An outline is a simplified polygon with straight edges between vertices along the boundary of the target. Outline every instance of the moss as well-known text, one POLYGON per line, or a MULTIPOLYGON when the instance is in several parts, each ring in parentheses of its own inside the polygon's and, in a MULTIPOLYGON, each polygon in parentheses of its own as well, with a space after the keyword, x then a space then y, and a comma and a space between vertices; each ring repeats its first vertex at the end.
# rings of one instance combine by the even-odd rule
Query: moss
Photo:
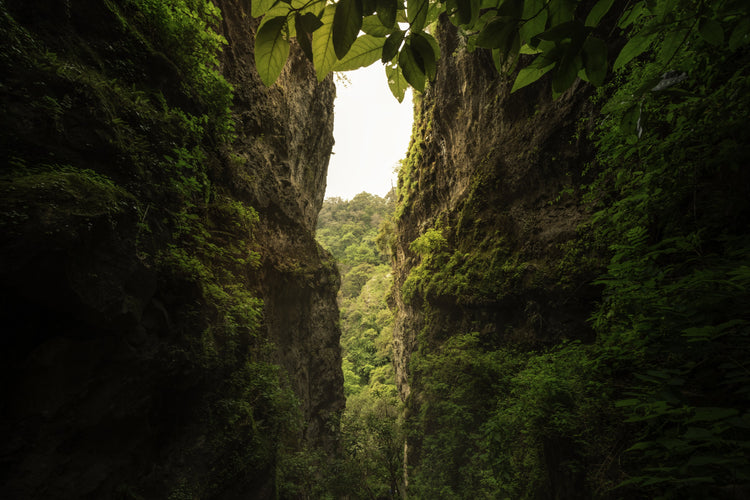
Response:
MULTIPOLYGON (((481 219, 475 219, 471 231, 475 238, 460 241, 459 245, 451 245, 443 234, 453 235, 451 231, 447 229, 442 232, 434 228, 430 228, 412 242, 410 249, 421 257, 421 263, 412 269, 402 287, 402 295, 405 301, 410 302, 418 295, 426 299, 447 299, 459 304, 467 304, 499 301, 510 294, 519 292, 522 279, 530 264, 522 260, 520 252, 512 250, 502 231, 485 232, 481 219)), ((463 231, 470 231, 465 226, 463 231)))
MULTIPOLYGON (((79 7, 74 26, 69 18, 23 26, 11 16, 11 8, 0 2, 0 103, 5 111, 0 118, 0 231, 5 239, 24 236, 12 242, 32 246, 49 231, 67 237, 75 251, 92 221, 110 223, 113 230, 90 236, 95 244, 109 245, 104 239, 116 235, 126 247, 134 237, 138 263, 157 282, 154 302, 163 309, 164 325, 145 325, 154 352, 149 362, 163 367, 150 383, 175 385, 174 390, 195 390, 175 412, 184 412, 178 425, 159 434, 160 448, 172 485, 159 485, 161 498, 222 498, 221 487, 271 468, 281 441, 290 435, 296 440, 301 423, 296 401, 276 367, 268 363, 272 350, 258 334, 264 305, 250 284, 260 260, 254 237, 259 217, 254 209, 217 185, 220 149, 234 138, 230 110, 233 89, 217 71, 219 50, 225 42, 211 27, 219 23, 217 8, 211 2, 127 0, 96 2, 95 14, 79 7), (171 373, 179 373, 180 382, 172 384, 171 373)), ((150 496, 128 485, 127 497, 150 496)), ((170 417, 159 413, 154 420, 170 417)))
POLYGON ((77 169, 71 166, 52 165, 23 171, 12 177, 0 177, 0 226, 12 231, 30 222, 58 231, 88 222, 103 216, 110 218, 137 203, 133 196, 121 187, 117 186, 107 177, 88 169, 77 169))
MULTIPOLYGON (((191 283, 196 286, 205 305, 204 314, 210 319, 211 331, 215 343, 223 347, 222 353, 229 354, 241 343, 248 344, 257 330, 262 312, 262 303, 248 287, 242 276, 259 266, 259 255, 249 249, 249 240, 257 219, 255 211, 239 202, 223 200, 222 208, 210 213, 222 218, 229 216, 239 233, 231 244, 224 244, 226 234, 222 231, 213 231, 198 218, 191 217, 187 214, 182 216, 183 223, 177 241, 158 253, 157 262, 164 273, 179 281, 191 283), (244 231, 247 239, 240 237, 244 231)), ((197 346, 206 345, 205 332, 203 338, 194 340, 197 346)), ((203 352, 203 348, 196 351, 203 352)))
POLYGON ((421 100, 415 103, 415 119, 409 146, 406 158, 400 161, 400 168, 398 174, 398 191, 399 199, 394 216, 397 221, 411 204, 413 195, 416 190, 421 188, 419 185, 419 175, 418 166, 421 162, 425 145, 425 138, 429 136, 432 130, 432 109, 424 107, 421 100))
POLYGON ((549 271, 550 278, 565 291, 575 290, 590 283, 593 277, 601 273, 605 264, 606 247, 600 242, 596 242, 593 228, 591 224, 586 224, 579 227, 575 238, 559 245, 560 257, 549 271))

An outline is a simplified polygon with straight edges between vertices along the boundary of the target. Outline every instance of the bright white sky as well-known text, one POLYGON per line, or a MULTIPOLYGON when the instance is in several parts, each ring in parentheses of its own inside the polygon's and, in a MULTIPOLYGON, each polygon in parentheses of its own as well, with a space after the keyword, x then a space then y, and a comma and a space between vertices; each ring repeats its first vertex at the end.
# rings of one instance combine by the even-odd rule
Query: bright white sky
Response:
POLYGON ((328 171, 326 197, 338 197, 348 200, 363 191, 380 196, 387 194, 396 184, 398 161, 406 156, 413 118, 411 88, 400 105, 390 92, 383 67, 379 61, 368 67, 344 73, 352 82, 346 87, 337 81, 337 97, 335 101, 334 135, 335 141, 328 171))

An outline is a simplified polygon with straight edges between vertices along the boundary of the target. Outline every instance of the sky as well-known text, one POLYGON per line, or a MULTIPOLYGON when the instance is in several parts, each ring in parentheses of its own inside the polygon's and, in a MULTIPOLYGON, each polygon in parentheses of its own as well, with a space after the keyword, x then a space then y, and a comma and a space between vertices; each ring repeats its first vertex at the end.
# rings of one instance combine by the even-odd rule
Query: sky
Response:
POLYGON ((348 200, 363 191, 383 197, 396 185, 398 162, 406 156, 412 126, 412 98, 410 88, 401 104, 392 96, 388 87, 383 64, 377 62, 369 67, 343 73, 352 83, 345 85, 337 79, 337 95, 334 112, 334 133, 335 143, 328 170, 326 197, 338 197, 348 200))

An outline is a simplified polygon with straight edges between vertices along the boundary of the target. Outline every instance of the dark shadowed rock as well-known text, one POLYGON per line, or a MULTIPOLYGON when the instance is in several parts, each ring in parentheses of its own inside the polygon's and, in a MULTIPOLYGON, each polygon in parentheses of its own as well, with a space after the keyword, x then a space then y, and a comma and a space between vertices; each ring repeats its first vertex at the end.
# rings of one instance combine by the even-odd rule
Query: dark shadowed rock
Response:
POLYGON ((265 89, 253 67, 253 36, 258 23, 251 18, 249 1, 216 1, 224 16, 217 30, 229 41, 218 58, 218 70, 235 89, 231 109, 236 139, 227 145, 220 124, 224 84, 206 73, 203 78, 179 48, 190 43, 187 32, 157 23, 136 8, 139 2, 45 2, 33 5, 14 1, 0 5, 0 75, 2 171, 0 175, 0 375, 3 405, 0 414, 0 496, 10 499, 55 498, 273 498, 280 447, 294 451, 305 443, 331 454, 336 448, 336 417, 344 405, 335 296, 339 279, 331 259, 314 241, 315 222, 324 196, 327 165, 332 143, 334 85, 330 79, 318 84, 310 63, 295 49, 277 85, 265 89))

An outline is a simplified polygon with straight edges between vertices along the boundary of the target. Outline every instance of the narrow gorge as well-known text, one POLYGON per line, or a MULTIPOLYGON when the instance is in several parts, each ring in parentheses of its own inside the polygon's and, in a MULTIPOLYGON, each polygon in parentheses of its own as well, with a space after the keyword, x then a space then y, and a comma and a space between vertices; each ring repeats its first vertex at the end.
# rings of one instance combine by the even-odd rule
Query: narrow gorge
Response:
POLYGON ((750 499, 750 141, 750 10, 736 0, 631 2, 550 0, 426 1, 114 0, 0 1, 0 369, 2 384, 0 497, 11 499, 534 499, 750 499), (350 200, 324 199, 333 137, 334 77, 327 74, 381 61, 395 97, 415 87, 414 127, 396 188, 384 198, 363 193, 350 200))

